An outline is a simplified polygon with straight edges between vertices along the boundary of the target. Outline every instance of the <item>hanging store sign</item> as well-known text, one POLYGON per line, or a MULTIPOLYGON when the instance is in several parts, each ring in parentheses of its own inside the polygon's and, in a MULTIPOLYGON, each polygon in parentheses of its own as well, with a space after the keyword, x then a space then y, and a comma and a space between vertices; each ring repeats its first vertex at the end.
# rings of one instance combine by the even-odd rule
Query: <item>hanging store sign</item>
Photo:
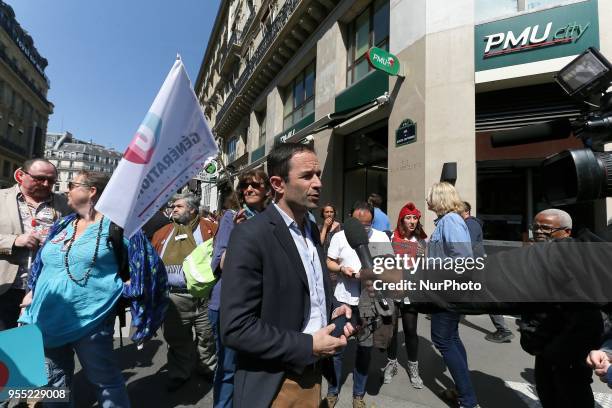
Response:
POLYGON ((596 0, 590 0, 582 2, 521 15, 476 26, 475 31, 475 54, 476 71, 480 71, 490 69, 580 54, 590 46, 599 47, 599 38, 596 0))
POLYGON ((371 47, 367 52, 366 57, 371 67, 384 72, 389 75, 394 76, 398 75, 400 68, 400 63, 398 57, 390 53, 383 49, 375 47, 371 47))
POLYGON ((291 127, 287 129, 283 132, 279 134, 274 137, 274 143, 284 143, 291 137, 299 131, 314 122, 315 114, 313 112, 302 119, 291 127))
POLYGON ((409 119, 405 119, 400 125, 396 131, 396 147, 412 143, 416 141, 416 123, 409 119))

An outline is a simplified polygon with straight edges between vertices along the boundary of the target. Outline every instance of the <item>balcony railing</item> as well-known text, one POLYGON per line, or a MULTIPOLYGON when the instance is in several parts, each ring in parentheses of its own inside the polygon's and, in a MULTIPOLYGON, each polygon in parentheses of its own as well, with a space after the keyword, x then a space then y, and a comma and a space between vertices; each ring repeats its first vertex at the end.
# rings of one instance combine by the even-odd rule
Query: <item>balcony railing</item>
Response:
POLYGON ((39 91, 33 83, 19 68, 8 56, 4 50, 0 48, 0 57, 15 73, 39 98, 47 104, 50 104, 46 98, 43 93, 39 91))
POLYGON ((216 116, 216 127, 220 124, 223 118, 236 99, 236 96, 240 94, 249 78, 253 75, 253 73, 269 50, 272 44, 280 32, 285 26, 294 11, 301 0, 287 0, 284 4, 271 26, 264 36, 252 58, 251 58, 242 74, 238 80, 233 91, 228 97, 216 116))
POLYGON ((26 156, 28 153, 25 148, 9 140, 5 137, 0 137, 0 144, 6 149, 23 156, 26 156))

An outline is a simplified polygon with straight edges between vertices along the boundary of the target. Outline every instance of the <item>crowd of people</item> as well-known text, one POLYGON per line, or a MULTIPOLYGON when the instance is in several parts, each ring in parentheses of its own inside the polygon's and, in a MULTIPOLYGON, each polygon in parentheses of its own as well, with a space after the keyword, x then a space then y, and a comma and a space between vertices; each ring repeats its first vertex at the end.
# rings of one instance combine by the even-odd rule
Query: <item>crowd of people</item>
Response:
MULTIPOLYGON (((408 298, 379 301, 362 285, 362 259, 351 246, 334 203, 320 205, 321 171, 315 151, 307 145, 288 143, 276 145, 267 158, 267 167, 241 173, 234 193, 228 195, 220 212, 201 211, 198 197, 189 192, 178 194, 134 238, 124 238, 121 229, 94 208, 109 179, 101 174, 82 170, 69 184, 66 197, 52 192, 58 175, 54 165, 43 159, 28 160, 15 173, 16 185, 0 192, 0 331, 22 324, 36 324, 42 331, 49 387, 71 387, 77 356, 88 380, 95 386, 100 407, 130 407, 125 380, 112 353, 115 317, 131 305, 135 333, 132 337, 140 346, 161 328, 167 347, 168 392, 177 392, 195 373, 213 384, 214 407, 334 407, 338 402, 348 341, 356 341, 353 375, 353 408, 365 407, 367 375, 379 371, 381 383, 388 384, 398 375, 399 321, 408 360, 406 373, 414 390, 423 389, 419 363, 418 310, 408 298), (190 288, 186 263, 196 249, 211 242, 206 266, 215 277, 206 290, 195 292, 190 288), (388 357, 385 366, 371 369, 371 353, 376 348, 388 357), (328 388, 323 394, 321 378, 327 379, 328 388)), ((524 313, 518 322, 522 349, 535 356, 535 385, 543 407, 593 407, 592 371, 612 387, 612 332, 605 332, 603 315, 598 308, 558 305, 553 309, 524 313)), ((482 222, 471 215, 471 207, 448 182, 439 182, 430 187, 426 200, 427 209, 435 214, 434 229, 426 232, 421 220, 423 212, 410 200, 400 210, 393 228, 382 208, 383 197, 376 193, 354 204, 348 214, 365 228, 374 256, 408 255, 408 260, 423 256, 438 258, 485 257, 482 222)), ((431 341, 441 355, 455 384, 440 396, 457 407, 479 407, 469 371, 468 356, 458 330, 462 316, 457 312, 438 310, 424 316, 431 320, 431 341)), ((531 226, 535 242, 571 240, 572 218, 563 210, 547 209, 537 214, 531 226)), ((515 338, 502 315, 490 314, 495 330, 484 339, 501 344, 515 338)))

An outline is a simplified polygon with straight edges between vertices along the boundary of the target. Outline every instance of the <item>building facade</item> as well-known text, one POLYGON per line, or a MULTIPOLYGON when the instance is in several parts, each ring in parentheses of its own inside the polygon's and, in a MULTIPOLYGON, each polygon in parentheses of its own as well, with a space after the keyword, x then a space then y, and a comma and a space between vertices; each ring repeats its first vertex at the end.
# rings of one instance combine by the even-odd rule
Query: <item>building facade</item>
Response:
MULTIPOLYGON (((344 218, 355 200, 362 200, 375 191, 386 199, 384 206, 392 221, 406 201, 413 201, 423 211, 426 232, 433 229, 434 214, 426 210, 425 197, 430 185, 440 180, 444 163, 456 163, 456 188, 485 221, 485 237, 492 240, 519 241, 526 239, 533 214, 548 206, 542 195, 545 183, 539 166, 547 156, 582 145, 573 139, 492 149, 489 137, 497 132, 557 118, 574 118, 583 107, 565 95, 554 82, 554 74, 589 46, 596 47, 612 60, 612 0, 509 0, 505 1, 481 0, 344 0, 339 2, 324 0, 222 1, 194 89, 223 151, 223 160, 233 174, 262 165, 274 143, 288 141, 313 143, 323 168, 323 189, 321 202, 335 203, 344 218), (365 55, 372 46, 387 50, 398 58, 404 76, 391 76, 370 66, 365 55), (415 133, 407 138, 404 129, 411 126, 415 133)), ((599 200, 567 207, 579 222, 592 227, 606 222, 606 201, 599 200)), ((217 186, 222 196, 233 187, 227 173, 221 173, 217 186)))
POLYGON ((48 61, 38 53, 32 38, 20 25, 16 19, 13 9, 7 4, 0 0, 0 188, 14 184, 13 172, 26 160, 33 157, 42 157, 44 149, 44 139, 49 116, 53 110, 53 106, 47 99, 49 83, 44 71, 48 61))
POLYGON ((58 180, 53 191, 64 193, 68 191, 68 182, 72 180, 80 170, 85 170, 106 173, 110 176, 118 164, 122 157, 122 153, 110 148, 77 139, 69 132, 62 133, 47 133, 46 138, 44 157, 56 166, 58 171, 58 180))

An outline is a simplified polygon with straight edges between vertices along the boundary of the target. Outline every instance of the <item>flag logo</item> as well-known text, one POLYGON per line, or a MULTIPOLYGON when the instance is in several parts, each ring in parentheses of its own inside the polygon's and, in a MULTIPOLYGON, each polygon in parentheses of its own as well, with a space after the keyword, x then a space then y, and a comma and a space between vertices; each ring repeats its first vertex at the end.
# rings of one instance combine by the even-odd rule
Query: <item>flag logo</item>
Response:
POLYGON ((1 361, 0 362, 0 391, 2 391, 8 382, 9 376, 9 371, 6 365, 1 361))
POLYGON ((147 164, 151 159, 158 141, 161 129, 162 122, 160 118, 151 112, 148 112, 130 144, 124 154, 124 158, 129 161, 138 164, 147 164))

